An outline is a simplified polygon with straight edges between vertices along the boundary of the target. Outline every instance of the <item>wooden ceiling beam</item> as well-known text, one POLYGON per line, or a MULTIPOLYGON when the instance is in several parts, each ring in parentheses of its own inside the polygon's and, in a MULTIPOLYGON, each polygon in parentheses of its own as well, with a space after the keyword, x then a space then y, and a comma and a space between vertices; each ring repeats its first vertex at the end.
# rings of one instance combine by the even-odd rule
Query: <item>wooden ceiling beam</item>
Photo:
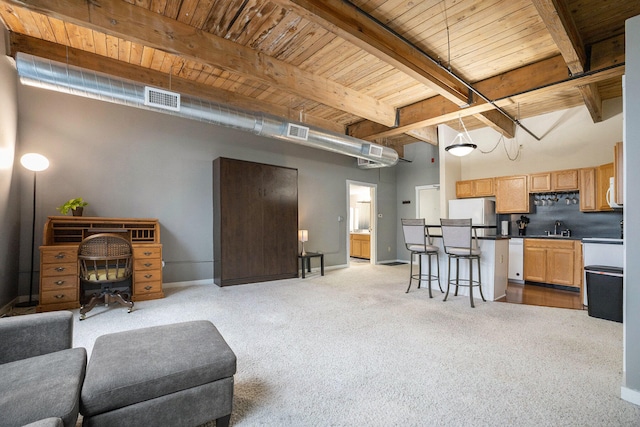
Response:
POLYGON ((257 52, 252 49, 123 1, 91 0, 64 0, 53 2, 46 0, 31 0, 27 2, 19 0, 2 0, 7 4, 54 17, 113 36, 129 40, 195 61, 223 69, 243 76, 248 79, 270 85, 286 92, 293 93, 335 108, 391 127, 396 123, 396 113, 394 108, 374 98, 322 77, 310 73, 284 62, 257 52))
MULTIPOLYGON (((174 74, 170 76, 166 73, 127 63, 96 54, 12 32, 10 36, 10 44, 11 54, 14 58, 17 52, 21 52, 43 58, 133 81, 195 97, 256 112, 265 111, 288 120, 298 121, 299 113, 283 106, 269 103, 221 89, 182 78, 174 74)), ((345 127, 335 122, 316 117, 306 113, 304 122, 324 129, 340 133, 345 133, 345 127)))
MULTIPOLYGON (((586 50, 571 14, 564 0, 532 0, 532 1, 555 43, 559 49, 572 75, 578 75, 587 71, 588 62, 588 56, 586 50)), ((592 84, 578 88, 587 108, 594 122, 598 122, 602 121, 602 102, 597 85, 592 84)))
MULTIPOLYGON (((598 52, 597 62, 599 67, 579 77, 570 78, 564 58, 560 55, 501 74, 476 83, 474 87, 502 108, 507 106, 533 99, 539 96, 579 87, 622 76, 624 72, 624 55, 619 48, 610 49, 606 47, 625 45, 620 42, 620 36, 593 45, 591 52, 598 52)), ((357 138, 368 140, 397 135, 426 126, 432 126, 451 120, 490 111, 493 107, 489 104, 480 100, 467 108, 459 109, 440 95, 399 109, 399 124, 396 128, 387 127, 365 121, 347 126, 347 133, 357 138)))
POLYGON ((438 137, 437 126, 428 126, 430 127, 425 127, 418 129, 412 130, 406 133, 406 134, 419 140, 437 146, 438 142, 438 137))
POLYGON ((458 106, 466 106, 471 96, 468 88, 413 45, 376 21, 352 4, 341 0, 271 0, 276 3, 313 22, 364 50, 384 62, 405 73, 444 97, 458 106))
POLYGON ((499 111, 494 109, 489 111, 474 115, 474 117, 492 129, 508 138, 514 138, 515 136, 516 126, 514 122, 499 111))

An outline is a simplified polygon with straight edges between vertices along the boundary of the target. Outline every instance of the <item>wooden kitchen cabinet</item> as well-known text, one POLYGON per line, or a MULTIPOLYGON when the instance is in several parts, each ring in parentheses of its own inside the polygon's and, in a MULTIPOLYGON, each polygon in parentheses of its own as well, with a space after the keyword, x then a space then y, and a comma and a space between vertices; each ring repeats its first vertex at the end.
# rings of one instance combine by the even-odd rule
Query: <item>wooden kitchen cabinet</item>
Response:
POLYGON ((574 240, 532 239, 524 239, 524 277, 525 281, 544 283, 582 288, 582 257, 581 242, 574 240))
POLYGON ((366 259, 370 259, 370 235, 361 233, 351 233, 350 236, 350 256, 353 257, 366 259))
POLYGON ((528 213, 530 209, 529 202, 528 179, 528 175, 520 175, 516 176, 511 176, 495 178, 496 213, 528 213))
POLYGON ((494 188, 494 178, 482 178, 484 179, 479 179, 459 181, 456 182, 456 198, 487 197, 495 195, 494 188))
POLYGON ((584 168, 579 170, 580 178, 580 184, 579 188, 580 198, 580 211, 587 212, 597 211, 597 199, 596 195, 597 191, 596 174, 596 168, 584 168))
POLYGON ((614 147, 614 173, 615 201, 617 204, 622 205, 624 204, 623 188, 624 183, 623 162, 623 142, 617 142, 614 147))
POLYGON ((297 169, 283 167, 225 158, 217 158, 213 164, 213 213, 214 283, 219 286, 223 286, 298 277, 298 242, 297 238, 298 222, 298 204, 297 169))
POLYGON ((597 180, 596 195, 596 199, 597 211, 611 211, 613 210, 609 205, 606 199, 606 194, 609 189, 610 185, 610 178, 614 176, 614 163, 609 163, 597 167, 596 176, 597 180))
POLYGON ((534 193, 546 192, 550 192, 552 188, 551 183, 551 172, 545 173, 538 173, 529 175, 529 192, 534 193))
POLYGON ((553 192, 551 191, 557 192, 578 191, 579 187, 579 171, 576 169, 571 169, 569 170, 565 170, 531 174, 529 176, 529 193, 553 192))

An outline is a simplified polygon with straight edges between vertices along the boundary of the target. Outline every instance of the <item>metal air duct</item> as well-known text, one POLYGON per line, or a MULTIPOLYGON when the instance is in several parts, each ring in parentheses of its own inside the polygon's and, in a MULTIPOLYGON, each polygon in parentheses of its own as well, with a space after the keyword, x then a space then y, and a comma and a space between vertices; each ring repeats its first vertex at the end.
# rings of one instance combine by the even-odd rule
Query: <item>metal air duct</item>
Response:
POLYGON ((290 142, 354 157, 365 161, 358 161, 358 167, 365 169, 393 166, 398 162, 398 153, 390 148, 312 126, 302 123, 286 121, 276 116, 244 110, 184 95, 178 96, 179 107, 161 108, 153 106, 158 104, 145 103, 145 86, 134 82, 22 53, 17 53, 16 60, 18 73, 21 83, 61 92, 173 115, 249 132, 261 136, 290 142))

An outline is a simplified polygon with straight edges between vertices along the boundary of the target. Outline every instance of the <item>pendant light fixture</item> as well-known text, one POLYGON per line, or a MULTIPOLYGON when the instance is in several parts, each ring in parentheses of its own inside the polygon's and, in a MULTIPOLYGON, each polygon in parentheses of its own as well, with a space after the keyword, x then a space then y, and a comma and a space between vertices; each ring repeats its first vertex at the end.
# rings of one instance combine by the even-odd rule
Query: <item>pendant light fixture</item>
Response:
POLYGON ((451 143, 444 150, 456 156, 461 157, 470 154, 473 150, 477 148, 477 145, 473 143, 463 122, 461 117, 459 117, 459 121, 462 129, 457 135, 451 143))

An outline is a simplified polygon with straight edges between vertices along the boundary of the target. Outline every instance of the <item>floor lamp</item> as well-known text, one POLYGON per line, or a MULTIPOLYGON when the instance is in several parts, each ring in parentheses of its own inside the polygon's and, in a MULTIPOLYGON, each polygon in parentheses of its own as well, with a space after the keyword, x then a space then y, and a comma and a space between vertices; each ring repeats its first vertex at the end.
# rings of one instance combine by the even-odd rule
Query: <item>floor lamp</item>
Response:
POLYGON ((34 264, 35 240, 36 205, 36 182, 37 172, 45 170, 49 167, 49 161, 45 156, 35 153, 27 153, 21 157, 21 162, 22 166, 29 170, 33 171, 33 200, 32 223, 31 248, 31 263, 29 289, 29 300, 26 302, 16 304, 16 307, 31 307, 37 305, 38 301, 33 299, 33 286, 34 264))

